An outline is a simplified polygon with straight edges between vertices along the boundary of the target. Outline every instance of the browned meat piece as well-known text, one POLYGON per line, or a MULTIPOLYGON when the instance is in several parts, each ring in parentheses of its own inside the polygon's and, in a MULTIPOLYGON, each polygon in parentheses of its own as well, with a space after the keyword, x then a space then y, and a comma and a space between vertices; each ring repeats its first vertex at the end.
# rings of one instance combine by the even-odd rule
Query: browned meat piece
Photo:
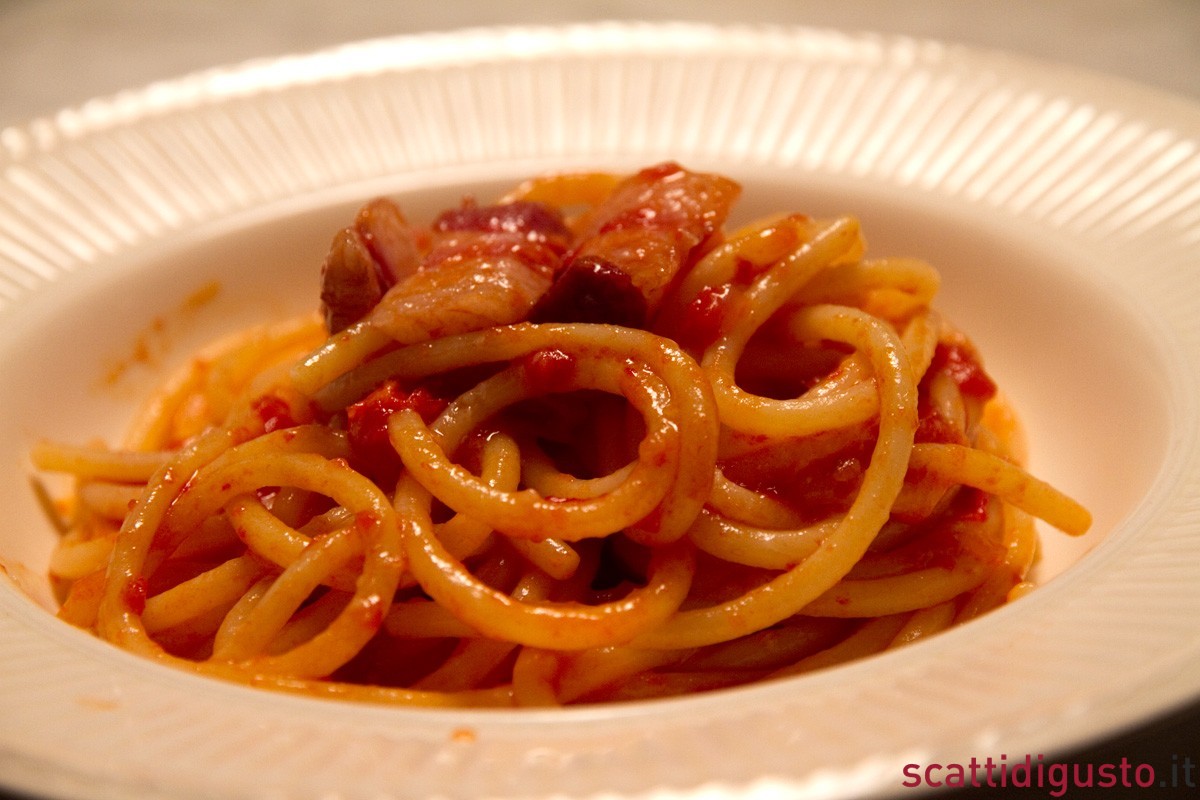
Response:
POLYGON ((321 305, 329 332, 337 332, 365 317, 392 285, 416 271, 419 257, 412 230, 393 201, 381 198, 367 203, 358 213, 352 225, 340 231, 334 238, 322 267, 321 305))
POLYGON ((608 198, 591 210, 579 223, 579 240, 561 280, 577 287, 571 291, 555 289, 537 312, 541 319, 576 320, 584 312, 588 321, 605 321, 623 324, 642 324, 655 312, 672 282, 697 251, 719 230, 741 190, 737 183, 719 175, 690 172, 672 161, 642 170, 619 183, 608 198), (610 313, 604 313, 604 305, 610 305, 610 313), (629 290, 632 286, 641 302, 629 290))
POLYGON ((525 320, 540 297, 547 291, 570 242, 570 234, 557 211, 539 204, 520 202, 481 207, 468 202, 457 210, 443 214, 434 222, 432 247, 423 260, 420 270, 388 292, 369 316, 370 323, 398 341, 408 343, 525 320))

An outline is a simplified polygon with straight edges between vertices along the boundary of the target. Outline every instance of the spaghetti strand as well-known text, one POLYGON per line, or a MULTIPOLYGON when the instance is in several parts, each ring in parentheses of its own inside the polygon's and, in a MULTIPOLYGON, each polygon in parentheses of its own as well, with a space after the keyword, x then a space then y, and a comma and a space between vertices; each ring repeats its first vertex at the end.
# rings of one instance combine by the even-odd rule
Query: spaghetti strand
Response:
POLYGON ((1032 587, 1040 541, 1035 519, 1076 537, 1093 523, 1086 507, 1024 468, 1025 445, 1016 416, 970 341, 935 306, 941 276, 932 264, 900 256, 870 257, 858 219, 781 213, 727 227, 740 187, 731 179, 666 162, 630 174, 572 173, 533 177, 487 205, 471 197, 424 223, 409 222, 390 199, 372 199, 333 239, 321 268, 320 313, 243 332, 205 348, 147 399, 120 448, 40 441, 29 454, 36 470, 66 476, 60 500, 50 476, 31 481, 60 537, 48 566, 65 621, 157 662, 249 686, 336 700, 441 707, 542 707, 642 700, 798 676, 922 640, 1019 598, 1032 587))

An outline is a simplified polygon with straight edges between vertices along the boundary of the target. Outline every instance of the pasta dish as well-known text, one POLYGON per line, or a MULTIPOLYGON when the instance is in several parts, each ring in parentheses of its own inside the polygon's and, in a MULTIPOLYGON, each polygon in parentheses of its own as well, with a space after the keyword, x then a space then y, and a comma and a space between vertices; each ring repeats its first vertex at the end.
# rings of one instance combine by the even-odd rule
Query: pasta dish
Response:
POLYGON ((552 706, 680 695, 809 672, 910 643, 978 616, 1024 593, 1038 547, 1034 517, 1073 536, 1090 527, 1085 508, 1020 467, 1025 455, 1018 422, 969 339, 935 310, 939 273, 919 259, 868 256, 858 220, 783 213, 734 228, 726 223, 741 190, 732 179, 667 162, 631 174, 573 173, 534 177, 486 205, 471 198, 418 225, 390 199, 372 199, 333 239, 323 264, 319 312, 216 342, 160 387, 118 448, 43 441, 32 452, 36 469, 71 475, 74 491, 50 508, 63 533, 49 564, 65 620, 141 656, 243 684, 351 700, 441 706, 552 706))

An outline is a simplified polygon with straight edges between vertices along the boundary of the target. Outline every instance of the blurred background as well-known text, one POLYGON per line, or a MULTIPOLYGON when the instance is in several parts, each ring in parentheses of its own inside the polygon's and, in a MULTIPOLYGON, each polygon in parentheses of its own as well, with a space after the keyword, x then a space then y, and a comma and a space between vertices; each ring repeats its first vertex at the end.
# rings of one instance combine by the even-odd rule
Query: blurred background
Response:
MULTIPOLYGON (((361 39, 480 26, 642 19, 791 24, 908 35, 1005 50, 1104 73, 1200 103, 1200 0, 715 0, 522 0, 518 2, 309 0, 0 0, 0 129, 102 96, 215 66, 323 48, 361 39)), ((1195 704, 1074 753, 1055 754, 1055 759, 1081 763, 1147 762, 1168 771, 1172 763, 1200 762, 1200 704, 1195 704)), ((942 796, 964 798, 999 796, 993 789, 942 796)), ((1094 796, 1120 796, 1120 790, 1095 790, 1094 796)), ((1155 789, 1138 795, 1173 796, 1155 789)), ((1178 796, 1200 796, 1193 787, 1178 796)), ((1040 789, 1029 796, 1047 796, 1040 789)))
POLYGON ((100 96, 210 66, 314 49, 348 41, 397 34, 496 24, 549 24, 602 19, 682 19, 745 23, 783 23, 905 34, 1004 49, 1099 70, 1195 98, 1200 97, 1200 2, 1196 0, 738 0, 517 0, 412 2, 389 0, 0 0, 0 126, 100 96))

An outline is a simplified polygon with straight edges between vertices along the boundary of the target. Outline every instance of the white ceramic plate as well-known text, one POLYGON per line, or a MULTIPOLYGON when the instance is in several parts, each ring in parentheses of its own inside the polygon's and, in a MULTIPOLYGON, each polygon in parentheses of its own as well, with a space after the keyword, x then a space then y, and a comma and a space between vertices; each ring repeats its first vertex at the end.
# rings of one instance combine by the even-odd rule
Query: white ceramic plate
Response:
POLYGON ((901 39, 812 31, 603 24, 576 28, 480 31, 389 40, 203 74, 121 95, 0 133, 0 448, 3 459, 0 603, 0 785, 60 798, 276 798, 772 796, 855 797, 903 793, 903 765, 1057 753, 1200 695, 1200 580, 1200 458, 1196 446, 1200 301, 1200 110, 1136 86, 1017 58, 901 39), (631 169, 668 157, 743 181, 742 217, 777 210, 858 213, 874 252, 926 256, 944 272, 944 308, 972 334, 1028 423, 1035 469, 1093 508, 1096 530, 1077 545, 1047 531, 1042 589, 1000 612, 917 646, 809 677, 675 701, 548 712, 464 712, 379 708, 269 694, 178 673, 118 651, 51 618, 43 575, 53 537, 32 501, 25 452, 39 434, 77 440, 119 432, 147 381, 210 335, 314 306, 316 267, 330 237, 362 198, 385 191, 398 197, 414 218, 541 171, 580 168, 631 169))

